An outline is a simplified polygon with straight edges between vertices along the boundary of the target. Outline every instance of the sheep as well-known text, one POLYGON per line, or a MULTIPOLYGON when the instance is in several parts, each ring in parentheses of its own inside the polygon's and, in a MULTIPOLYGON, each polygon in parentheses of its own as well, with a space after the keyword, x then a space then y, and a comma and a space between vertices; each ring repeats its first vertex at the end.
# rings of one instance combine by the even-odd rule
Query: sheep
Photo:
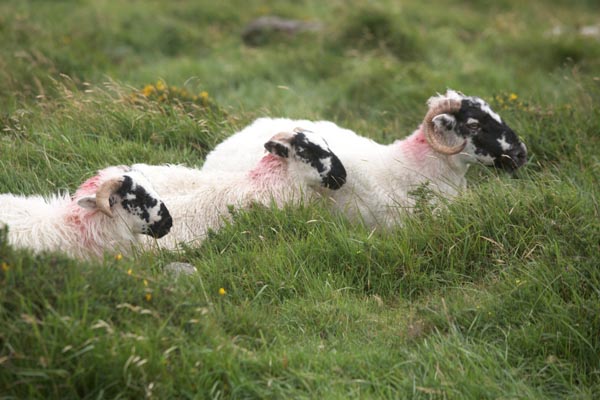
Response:
POLYGON ((429 108, 421 125, 410 136, 389 145, 383 145, 327 121, 319 121, 261 118, 224 141, 208 154, 202 169, 206 174, 218 171, 249 171, 261 156, 261 143, 275 132, 289 131, 297 126, 319 134, 340 159, 347 171, 346 184, 340 190, 331 193, 333 208, 340 210, 352 220, 362 220, 366 225, 388 227, 402 222, 399 211, 413 209, 417 201, 412 193, 424 184, 444 198, 452 198, 466 187, 465 175, 470 165, 476 162, 512 171, 523 165, 527 159, 527 149, 515 133, 485 101, 477 97, 471 97, 450 89, 444 94, 431 97, 427 103, 429 108))
POLYGON ((291 132, 282 132, 274 135, 263 144, 266 152, 249 171, 214 171, 208 172, 179 165, 158 165, 136 164, 132 166, 132 170, 141 172, 146 176, 168 206, 174 221, 173 229, 168 236, 155 242, 146 240, 144 245, 148 248, 157 244, 163 248, 174 250, 182 243, 189 245, 199 244, 211 229, 218 229, 230 215, 230 208, 246 208, 254 204, 272 205, 279 206, 308 201, 339 189, 345 183, 346 172, 336 155, 331 152, 324 141, 311 132, 298 129, 291 132))
POLYGON ((8 227, 8 243, 17 248, 26 248, 38 253, 44 251, 61 251, 72 257, 83 259, 99 258, 106 250, 115 253, 125 253, 139 241, 140 234, 149 235, 159 238, 167 234, 172 226, 172 218, 166 206, 143 175, 126 167, 118 166, 100 170, 97 175, 84 182, 77 190, 73 197, 66 193, 53 195, 49 197, 0 194, 0 226, 4 225, 8 227))

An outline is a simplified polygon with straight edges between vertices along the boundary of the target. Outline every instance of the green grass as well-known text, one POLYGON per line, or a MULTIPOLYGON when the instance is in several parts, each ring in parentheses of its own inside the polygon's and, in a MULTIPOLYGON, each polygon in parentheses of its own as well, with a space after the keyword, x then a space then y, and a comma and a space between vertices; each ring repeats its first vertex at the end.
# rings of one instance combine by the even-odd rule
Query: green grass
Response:
POLYGON ((329 119, 387 144, 410 133, 423 117, 427 97, 449 87, 486 98, 525 141, 532 157, 515 179, 479 166, 469 172, 470 190, 439 212, 424 206, 402 226, 387 232, 373 231, 331 213, 318 203, 280 210, 261 207, 235 214, 232 222, 197 247, 176 253, 143 253, 117 261, 112 253, 99 262, 85 263, 57 254, 36 255, 12 249, 0 238, 0 398, 472 398, 594 398, 600 390, 600 135, 600 39, 578 35, 578 28, 598 23, 600 9, 595 1, 458 1, 296 2, 193 2, 33 1, 7 0, 0 8, 0 192, 31 194, 73 189, 100 167, 138 162, 201 165, 207 152, 227 136, 262 115, 329 119), (245 23, 258 16, 271 14, 322 22, 323 30, 293 37, 273 37, 256 47, 244 47, 239 35, 245 23), (141 90, 158 82, 188 90, 188 94, 143 98, 141 90), (163 272, 170 261, 186 261, 198 267, 195 275, 177 278, 163 272), (548 33, 559 24, 565 33, 556 37, 548 33), (192 97, 206 90, 208 100, 192 97))

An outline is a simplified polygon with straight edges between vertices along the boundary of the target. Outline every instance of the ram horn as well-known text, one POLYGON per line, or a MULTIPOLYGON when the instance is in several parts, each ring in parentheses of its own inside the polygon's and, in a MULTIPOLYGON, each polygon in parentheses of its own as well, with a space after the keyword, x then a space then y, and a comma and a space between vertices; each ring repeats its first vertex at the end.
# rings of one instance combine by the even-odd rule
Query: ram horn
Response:
POLYGON ((448 113, 453 114, 459 111, 461 107, 461 103, 459 100, 447 99, 440 102, 429 110, 424 119, 424 134, 427 141, 434 150, 445 155, 451 155, 456 154, 462 151, 466 145, 466 141, 458 145, 452 146, 448 145, 444 137, 436 128, 433 122, 434 117, 441 114, 448 113))
POLYGON ((109 180, 101 184, 96 193, 96 204, 99 211, 112 218, 113 214, 110 208, 110 196, 118 190, 121 186, 123 182, 123 177, 117 177, 109 180))

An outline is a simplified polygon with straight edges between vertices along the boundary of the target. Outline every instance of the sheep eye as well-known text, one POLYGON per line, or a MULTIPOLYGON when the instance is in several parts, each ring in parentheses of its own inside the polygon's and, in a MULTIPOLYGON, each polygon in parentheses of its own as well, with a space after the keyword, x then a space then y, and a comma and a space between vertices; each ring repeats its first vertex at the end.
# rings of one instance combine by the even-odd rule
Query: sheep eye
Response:
POLYGON ((480 125, 479 124, 478 122, 471 122, 467 124, 466 125, 468 129, 473 131, 478 130, 480 125))

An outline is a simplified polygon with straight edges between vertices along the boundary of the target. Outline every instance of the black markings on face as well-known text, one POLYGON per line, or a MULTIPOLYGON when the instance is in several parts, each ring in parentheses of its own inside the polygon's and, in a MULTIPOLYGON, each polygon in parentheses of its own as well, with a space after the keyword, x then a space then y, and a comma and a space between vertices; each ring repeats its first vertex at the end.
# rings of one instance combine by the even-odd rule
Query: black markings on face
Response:
POLYGON ((456 133, 465 138, 470 138, 475 150, 475 154, 480 161, 487 165, 491 165, 511 171, 523 165, 526 161, 526 148, 509 126, 503 122, 500 118, 483 100, 476 98, 467 98, 462 100, 461 108, 455 116, 457 121, 456 133))
POLYGON ((304 133, 297 131, 291 141, 291 145, 294 149, 296 155, 299 159, 315 168, 321 177, 321 184, 325 187, 336 190, 343 186, 346 181, 346 171, 343 165, 337 156, 331 150, 324 148, 318 144, 310 141, 304 133))
POLYGON ((137 217, 145 223, 141 233, 147 234, 159 238, 167 234, 172 226, 172 218, 164 203, 151 194, 141 185, 137 183, 129 176, 125 175, 121 186, 115 193, 120 199, 120 203, 124 210, 137 217))
POLYGON ((130 213, 137 216, 147 223, 150 223, 150 216, 149 209, 156 206, 159 201, 148 193, 143 186, 134 183, 131 177, 125 175, 124 178, 123 183, 116 193, 121 197, 121 206, 130 213))
POLYGON ((287 147, 280 143, 274 141, 270 141, 266 143, 265 143, 264 147, 271 153, 275 154, 283 158, 288 158, 289 156, 289 151, 287 147))
POLYGON ((160 238, 166 235, 170 230, 173 224, 172 218, 170 214, 165 205, 166 204, 161 203, 160 208, 158 212, 159 220, 148 227, 148 234, 157 238, 160 238))
POLYGON ((443 117, 439 119, 439 121, 441 125, 445 130, 449 131, 453 130, 455 123, 455 122, 453 119, 442 116, 443 117))

